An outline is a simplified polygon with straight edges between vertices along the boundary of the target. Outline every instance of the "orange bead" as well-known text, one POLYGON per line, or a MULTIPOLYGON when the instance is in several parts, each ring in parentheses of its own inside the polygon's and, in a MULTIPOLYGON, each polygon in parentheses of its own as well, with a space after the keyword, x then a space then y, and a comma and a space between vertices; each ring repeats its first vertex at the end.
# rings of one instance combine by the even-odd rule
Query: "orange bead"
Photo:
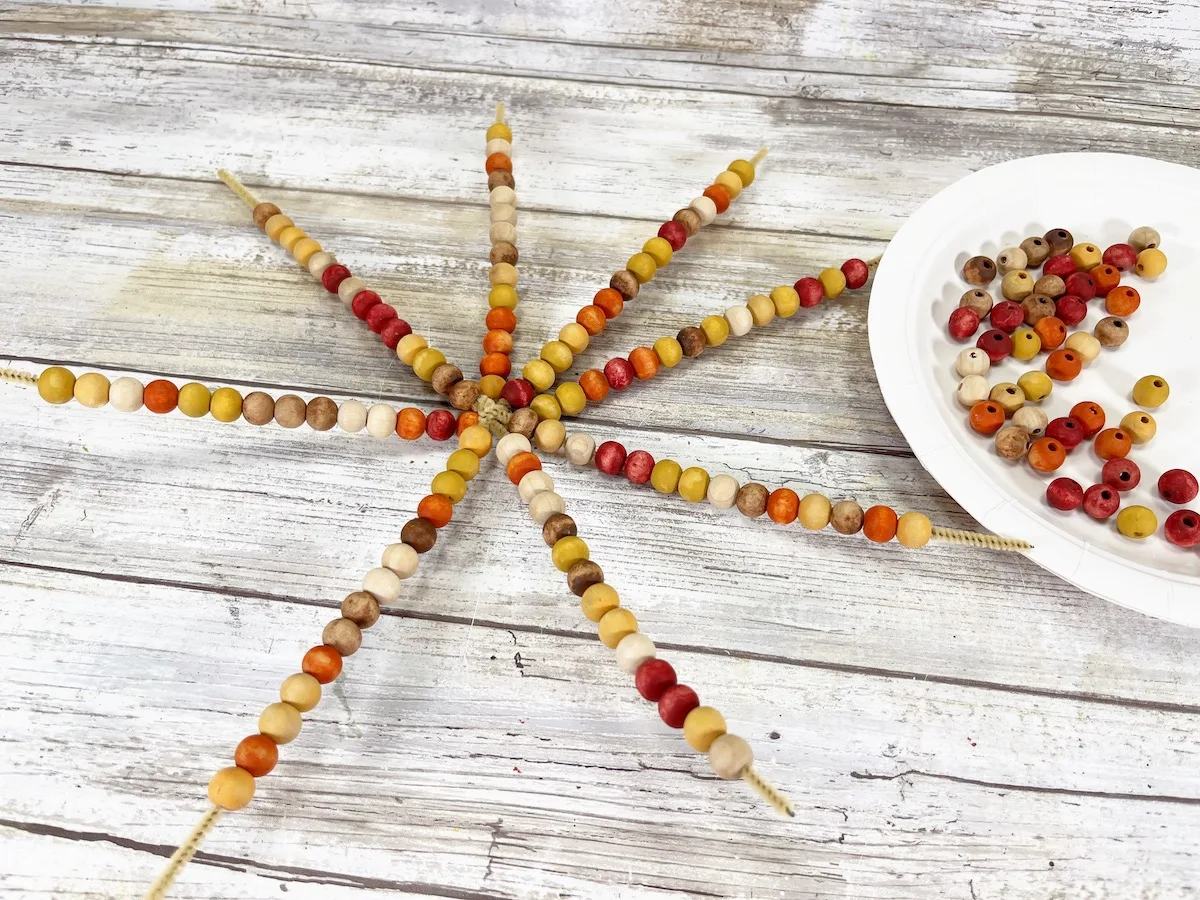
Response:
POLYGON ((981 435, 993 435, 1003 427, 1006 417, 1004 409, 998 404, 989 400, 982 400, 972 406, 969 413, 969 421, 971 428, 981 435))
POLYGON ((1091 269, 1089 273, 1097 288, 1097 295, 1104 296, 1119 284, 1121 276, 1120 271, 1113 266, 1106 264, 1101 264, 1091 269))
POLYGON ((865 511, 862 531, 869 540, 879 543, 886 543, 895 537, 898 525, 898 516, 890 507, 882 506, 874 506, 865 511))
POLYGON ((448 497, 438 494, 430 494, 421 499, 417 507, 417 516, 429 522, 436 528, 442 528, 451 521, 453 513, 453 503, 448 497))
POLYGON ((1105 460, 1127 457, 1132 447, 1132 439, 1128 433, 1118 428, 1110 428, 1102 431, 1095 438, 1094 447, 1097 454, 1100 458, 1105 460))
POLYGON ((1133 314, 1140 305, 1140 294, 1135 288, 1128 286, 1118 286, 1109 292, 1105 299, 1105 309, 1111 315, 1119 317, 1127 317, 1133 314))
POLYGON ((1033 327, 1033 329, 1040 339, 1042 350, 1055 350, 1065 341, 1067 333, 1065 323, 1060 319, 1054 316, 1048 316, 1037 321, 1033 327))
POLYGON ((278 762, 278 748, 276 743, 271 737, 261 734, 256 734, 244 738, 236 747, 234 757, 235 764, 255 777, 261 777, 270 773, 278 762))
POLYGON ((622 295, 615 288, 604 288, 596 293, 593 299, 593 304, 601 309, 608 319, 614 319, 622 313, 624 301, 622 295))
POLYGON ((485 162, 485 172, 490 175, 493 171, 500 170, 512 172, 512 163, 510 158, 504 153, 499 152, 489 155, 485 162))
POLYGON ((1041 472, 1051 472, 1057 470, 1064 463, 1066 456, 1066 451, 1061 442, 1050 438, 1043 437, 1033 442, 1029 449, 1027 457, 1032 468, 1041 472))
POLYGON ((1106 413, 1100 405, 1091 401, 1081 401, 1071 408, 1069 415, 1080 420, 1084 424, 1087 438, 1091 438, 1103 429, 1106 419, 1106 413))
POLYGON ((595 369, 590 369, 581 374, 579 378, 579 383, 589 401, 598 402, 602 400, 608 395, 610 388, 608 381, 602 371, 595 369))
POLYGON ((584 327, 590 336, 596 336, 603 331, 607 321, 606 313, 598 306, 592 305, 581 307, 576 317, 576 322, 584 327))
POLYGON ((485 320, 486 327, 490 330, 502 330, 511 333, 514 331, 517 324, 517 319, 515 314, 512 310, 501 307, 496 307, 489 311, 485 320))
POLYGON ((1058 381, 1068 382, 1074 380, 1080 373, 1082 369, 1082 360, 1074 351, 1067 349, 1059 349, 1052 352, 1046 361, 1045 368, 1048 375, 1058 381))
POLYGON ((505 330, 496 329, 488 331, 483 340, 482 347, 486 354, 498 353, 506 355, 511 354, 513 347, 513 339, 511 333, 505 330))
POLYGON ((539 458, 533 452, 521 452, 512 457, 506 467, 506 474, 514 485, 518 484, 525 475, 532 471, 542 470, 542 466, 539 458))
POLYGON ((718 214, 725 212, 728 208, 730 204, 730 196, 727 189, 723 186, 715 183, 704 190, 703 195, 709 198, 714 202, 718 214))
POLYGON ((155 380, 146 385, 143 392, 143 402, 146 408, 155 413, 167 413, 176 408, 178 400, 178 388, 171 382, 164 380, 155 380))
POLYGON ((769 493, 766 510, 768 515, 774 522, 784 525, 789 524, 795 520, 798 514, 800 499, 797 493, 787 488, 781 488, 769 493))
POLYGON ((302 671, 313 676, 322 684, 330 683, 338 677, 342 670, 342 655, 335 649, 327 645, 319 645, 309 649, 304 656, 302 662, 302 671))
POLYGON ((401 410, 397 417, 396 433, 402 438, 409 440, 415 440, 419 438, 425 433, 426 423, 426 416, 420 409, 409 407, 401 410))
POLYGON ((643 380, 652 378, 657 374, 660 364, 658 356, 651 348, 643 347, 637 347, 629 354, 629 361, 633 366, 637 378, 643 380))
POLYGON ((461 435, 466 428, 479 423, 479 414, 473 411, 465 411, 459 415, 456 428, 456 434, 461 435))
POLYGON ((480 362, 479 369, 482 376, 495 375, 506 379, 510 373, 512 365, 509 356, 503 353, 494 352, 486 354, 480 362))

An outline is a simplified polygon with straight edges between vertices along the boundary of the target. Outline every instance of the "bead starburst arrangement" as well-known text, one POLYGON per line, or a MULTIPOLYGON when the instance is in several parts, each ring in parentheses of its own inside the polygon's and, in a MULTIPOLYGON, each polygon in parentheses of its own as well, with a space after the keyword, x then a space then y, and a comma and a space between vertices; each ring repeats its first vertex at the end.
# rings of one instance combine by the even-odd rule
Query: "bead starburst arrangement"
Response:
POLYGON ((223 813, 249 805, 259 780, 275 767, 280 746, 298 737, 304 719, 380 617, 382 606, 397 602, 403 585, 454 518, 454 510, 492 451, 540 530, 553 562, 622 669, 670 728, 681 729, 688 744, 706 757, 718 778, 744 781, 778 812, 792 816, 792 804, 757 773, 749 743, 727 731, 724 716, 679 679, 594 561, 550 475, 543 470, 543 457, 564 456, 568 461, 692 503, 707 502, 720 509, 735 507, 745 516, 818 531, 830 526, 839 533, 918 549, 933 540, 1004 551, 1029 550, 1023 541, 935 526, 924 514, 876 506, 864 510, 855 502, 738 481, 732 476, 683 465, 577 431, 569 433, 562 420, 579 416, 588 407, 740 336, 867 284, 874 261, 851 260, 712 315, 569 380, 562 379, 588 347, 690 239, 715 221, 753 181, 765 149, 749 160, 735 160, 690 204, 676 212, 542 350, 513 376, 511 360, 518 302, 517 198, 512 161, 512 135, 501 108, 487 130, 485 163, 491 217, 490 284, 479 379, 468 379, 373 290, 272 203, 261 201, 223 169, 219 177, 252 209, 253 222, 288 253, 453 408, 416 409, 286 394, 281 396, 158 379, 145 385, 130 376, 111 381, 100 373, 75 374, 55 365, 37 375, 0 368, 0 380, 35 387, 43 400, 57 405, 74 400, 86 407, 212 417, 221 422, 368 433, 375 438, 457 440, 457 446, 395 542, 384 548, 380 566, 365 573, 360 589, 349 594, 315 646, 303 653, 300 670, 282 680, 279 699, 261 711, 257 732, 238 743, 231 766, 218 770, 208 785, 209 808, 146 895, 161 899, 223 813))

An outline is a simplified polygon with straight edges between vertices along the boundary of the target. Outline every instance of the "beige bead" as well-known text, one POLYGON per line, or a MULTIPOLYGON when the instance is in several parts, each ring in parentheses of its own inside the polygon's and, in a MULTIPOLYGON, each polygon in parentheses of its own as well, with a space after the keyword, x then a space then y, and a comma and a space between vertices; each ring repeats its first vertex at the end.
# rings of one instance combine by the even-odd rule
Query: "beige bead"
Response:
POLYGON ((774 302, 765 295, 758 294, 750 297, 746 305, 752 316, 753 321, 756 326, 764 326, 770 323, 776 317, 774 302))
POLYGON ((519 280, 519 273, 515 266, 509 263, 500 262, 492 266, 489 272, 489 283, 494 286, 501 285, 516 286, 519 280))
POLYGON ((135 412, 143 406, 143 394, 144 388, 141 382, 131 377, 121 377, 112 382, 109 392, 109 403, 116 410, 122 412, 135 412))
POLYGON ((928 517, 919 512, 907 512, 899 517, 896 536, 898 542, 907 548, 914 549, 925 546, 931 538, 932 525, 928 517))
POLYGON ((546 452, 557 452, 562 446, 566 438, 566 428, 560 420, 547 419, 540 422, 535 428, 533 442, 538 448, 546 452))
POLYGON ((973 347, 962 350, 956 358, 955 367, 957 374, 963 378, 973 375, 986 375, 991 367, 990 358, 981 349, 973 347))
POLYGON ((817 531, 824 529, 829 523, 832 510, 832 506, 829 500, 821 494, 811 493, 801 499, 798 510, 797 519, 801 525, 807 529, 817 531))
POLYGON ((859 504, 852 500, 840 500, 831 507, 830 523, 839 534, 849 535, 858 533, 862 528, 865 516, 864 512, 859 504))
POLYGON ((503 185, 499 185, 489 192, 489 203, 493 205, 504 204, 515 206, 517 205, 517 196, 513 188, 503 185))
POLYGON ((342 601, 341 608, 342 616, 354 622, 362 629, 370 628, 377 622, 381 614, 379 603, 371 593, 364 591, 356 591, 351 593, 342 601))
POLYGON ((227 811, 235 811, 246 807, 252 800, 255 790, 255 779, 249 772, 236 766, 230 766, 215 773, 208 786, 208 797, 214 806, 227 811))
POLYGON ((1025 405, 1014 414, 1011 420, 1013 425, 1026 431, 1031 437, 1036 438, 1043 435, 1048 424, 1049 420, 1048 414, 1042 408, 1031 405, 1025 405))
POLYGON ((715 219, 717 215, 716 203, 708 197, 702 195, 695 198, 688 206, 699 215, 702 226, 710 225, 715 219))
POLYGON ((338 412, 337 423, 340 429, 348 433, 356 433, 360 431, 366 426, 368 414, 367 406, 356 400, 346 400, 340 406, 338 412))
POLYGON ((516 207, 511 204, 498 204, 490 207, 490 219, 491 223, 505 223, 515 227, 517 220, 517 212, 516 207))
POLYGON ((529 511, 532 519, 539 525, 543 525, 550 516, 565 512, 566 506, 564 499, 552 489, 535 494, 529 503, 529 511))
POLYGON ((485 147, 485 156, 490 156, 495 153, 500 153, 511 158, 512 152, 512 147, 511 142, 503 138, 494 138, 487 141, 485 147))
POLYGON ((90 408, 100 408, 107 404, 109 399, 110 383, 108 378, 101 374, 93 372, 89 372, 80 376, 75 382, 73 392, 75 400, 85 407, 90 408))
POLYGON ((352 655, 361 647, 362 639, 362 633, 360 627, 350 619, 342 617, 331 621, 323 628, 322 637, 322 643, 335 649, 344 657, 352 655))
POLYGON ((707 491, 707 499, 710 504, 719 509, 729 509, 734 505, 740 485, 733 476, 726 474, 720 474, 710 479, 707 491))
POLYGON ((508 424, 508 432, 519 434, 531 439, 535 429, 539 423, 539 416, 532 408, 524 407, 513 411, 508 424))
POLYGON ((258 721, 259 732, 272 738, 276 743, 281 745, 289 743, 299 735, 302 727, 302 718, 300 712, 291 704, 283 702, 277 702, 268 705, 263 711, 258 721))
POLYGON ((590 336, 585 328, 576 321, 563 326, 559 333, 558 339, 569 347, 573 354, 578 355, 586 350, 590 342, 590 336))
POLYGON ((514 225, 506 222, 493 222, 489 231, 489 239, 492 244, 501 243, 506 243, 515 244, 516 238, 516 229, 514 225))
POLYGON ((997 257, 996 261, 998 269, 1002 275, 1015 271, 1027 269, 1028 259, 1026 252, 1018 247, 1011 247, 1002 251, 997 257))
POLYGON ((1063 346, 1077 353, 1083 362, 1090 363, 1098 357, 1101 351, 1101 345, 1098 339, 1090 333, 1079 331, 1069 335, 1063 346))
POLYGON ((585 433, 576 433, 568 437, 565 443, 566 456, 571 463, 578 466, 586 466, 590 464, 593 458, 596 446, 595 440, 589 435, 585 433))
POLYGON ((634 632, 621 639, 614 649, 615 658, 620 668, 626 673, 632 675, 636 674, 638 668, 645 662, 656 657, 656 648, 652 640, 640 632, 634 632))
POLYGON ((531 501, 536 494, 545 491, 552 491, 554 487, 553 478, 543 470, 535 470, 528 473, 522 477, 518 485, 518 491, 522 501, 527 504, 531 501))
POLYGON ((509 432, 496 443, 496 453, 497 459, 501 466, 506 466, 513 456, 523 452, 530 452, 532 448, 530 441, 523 435, 509 432))
POLYGON ((419 563, 419 554, 409 545, 401 542, 389 545, 383 552, 381 562, 383 567, 395 574, 401 580, 407 579, 416 573, 419 563))
POLYGON ((368 571, 363 578, 362 589, 373 595, 380 604, 394 603, 399 598, 401 591, 401 577, 389 567, 377 567, 368 571))
POLYGON ((740 194, 744 186, 740 177, 734 171, 726 170, 716 176, 713 183, 725 187, 731 199, 736 199, 740 194))
POLYGON ((340 300, 346 305, 350 305, 356 295, 360 292, 367 289, 367 285, 360 279, 352 276, 344 279, 340 282, 337 292, 340 300))
POLYGON ((989 399, 1001 407, 1009 417, 1026 404, 1025 394, 1021 387, 1014 383, 1008 382, 1001 382, 990 388, 989 399))
POLYGON ((752 314, 745 305, 727 307, 723 314, 729 324, 730 334, 734 336, 742 336, 748 333, 752 328, 754 323, 752 314))
POLYGON ((309 259, 307 267, 310 273, 315 279, 320 280, 326 270, 337 262, 333 254, 326 251, 321 251, 316 253, 309 259))
POLYGON ((397 419, 395 410, 389 404, 377 403, 371 406, 368 412, 366 426, 368 434, 377 439, 384 439, 395 433, 397 419))
POLYGON ((961 380, 956 390, 956 397, 960 405, 968 409, 978 402, 988 399, 990 388, 986 379, 980 375, 970 375, 961 380))
POLYGON ((1143 250, 1157 248, 1161 246, 1161 237, 1158 231, 1151 227, 1143 226, 1134 229, 1129 236, 1128 242, 1139 255, 1143 250))
POLYGON ((282 683, 280 687, 280 697, 283 702, 291 705, 300 712, 306 712, 316 707, 321 699, 321 684, 314 676, 303 672, 290 675, 282 683))
POLYGON ((748 743, 743 739, 735 735, 727 733, 715 739, 709 747, 708 756, 710 766, 718 777, 727 780, 735 780, 741 778, 744 773, 753 763, 753 753, 748 743))

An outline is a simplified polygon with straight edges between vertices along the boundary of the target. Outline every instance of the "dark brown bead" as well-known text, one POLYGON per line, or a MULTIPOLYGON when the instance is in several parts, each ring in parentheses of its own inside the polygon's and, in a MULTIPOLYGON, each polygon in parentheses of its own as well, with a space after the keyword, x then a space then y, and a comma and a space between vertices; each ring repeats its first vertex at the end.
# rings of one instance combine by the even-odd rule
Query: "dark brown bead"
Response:
POLYGON ((403 526, 400 537, 402 542, 409 545, 419 554, 427 552, 435 545, 437 536, 435 526, 430 522, 421 518, 413 518, 403 526))
POLYGON ((506 263, 516 266, 519 256, 517 248, 511 243, 502 241, 493 244, 489 253, 489 259, 492 264, 506 263))
POLYGON ((610 287, 618 291, 621 295, 624 301, 628 302, 636 298, 640 288, 640 284, 636 277, 633 273, 626 269, 614 273, 610 280, 610 287))
POLYGON ((1074 239, 1071 233, 1065 229, 1057 228, 1046 232, 1043 238, 1048 247, 1050 256, 1056 256, 1069 253, 1074 245, 1074 239))
POLYGON ((1055 300, 1062 296, 1066 293, 1065 281, 1060 277, 1056 275, 1044 275, 1035 282, 1034 289, 1034 295, 1043 295, 1055 300))
POLYGON ((1002 458, 1012 461, 1020 460, 1027 454, 1031 441, 1029 433, 1022 428, 1015 426, 1009 426, 1001 429, 995 436, 995 447, 997 452, 1002 458))
POLYGON ((688 326, 679 331, 676 338, 680 345, 684 356, 688 358, 699 357, 706 347, 707 340, 704 331, 694 326, 688 326))
POLYGON ((448 397, 452 405, 457 409, 465 411, 471 410, 481 394, 477 381, 461 380, 454 384, 449 390, 448 397))
POLYGON ((1050 255, 1050 247, 1042 237, 1030 237, 1021 242, 1020 247, 1026 254, 1028 268, 1039 268, 1050 255))
POLYGON ((984 286, 991 282, 997 276, 997 269, 995 263, 989 258, 985 256, 976 256, 969 259, 964 265, 962 271, 962 278, 971 285, 984 286))
POLYGON ((740 512, 747 517, 754 518, 761 516, 766 510, 769 491, 765 486, 753 482, 742 486, 739 490, 736 499, 736 505, 740 512))
POLYGON ((552 548, 560 538, 578 535, 576 524, 571 517, 563 513, 554 513, 546 520, 543 526, 543 537, 547 545, 552 548))
POLYGON ((275 215, 281 214, 281 211, 275 204, 267 202, 263 202, 256 205, 251 213, 256 226, 263 230, 268 219, 275 215))
POLYGON ((690 208, 684 208, 677 211, 673 216, 673 220, 683 226, 688 237, 692 237, 700 231, 703 226, 702 220, 698 213, 690 208))
POLYGON ((260 426, 272 422, 274 415, 275 400, 265 393, 258 390, 246 395, 243 400, 242 413, 244 419, 251 424, 260 426))
POLYGON ((842 534, 849 535, 858 533, 862 528, 864 520, 864 512, 859 504, 851 500, 841 500, 834 504, 831 510, 830 523, 835 530, 842 534))
POLYGON ((573 564, 567 572, 567 582, 569 590, 577 596, 582 596, 588 587, 604 581, 603 571, 599 565, 590 560, 582 560, 573 564))
POLYGON ((1042 319, 1056 315, 1056 306, 1053 300, 1048 296, 1034 293, 1025 298, 1021 303, 1024 314, 1024 320, 1027 325, 1032 326, 1042 319))
POLYGON ((1094 328, 1094 335, 1103 347, 1119 347, 1127 340, 1129 333, 1128 327, 1124 320, 1110 316, 1100 320, 1094 328))
POLYGON ((313 430, 320 431, 330 430, 336 424, 338 415, 338 405, 328 397, 319 396, 308 402, 306 413, 306 422, 313 430))
POLYGON ((502 185, 511 188, 515 188, 515 182, 511 172, 503 169, 494 169, 488 176, 488 188, 489 192, 497 187, 502 185))
POLYGON ((280 397, 275 401, 274 414, 275 421, 281 426, 289 429, 298 427, 306 421, 306 404, 299 396, 287 394, 280 397))
POLYGON ((982 320, 988 315, 993 305, 993 298, 988 292, 980 288, 975 288, 964 293, 960 298, 959 307, 972 309, 982 320))
POLYGON ((346 596, 341 605, 341 613, 343 617, 354 622, 362 629, 368 629, 380 619, 380 607, 378 602, 372 594, 366 591, 357 591, 346 596))
POLYGON ((513 433, 519 433, 528 438, 532 435, 539 421, 537 413, 531 408, 526 407, 513 411, 508 424, 508 432, 513 433))
POLYGON ((450 364, 442 364, 432 372, 431 383, 436 392, 444 396, 448 394, 452 387, 463 379, 463 372, 457 367, 450 364))

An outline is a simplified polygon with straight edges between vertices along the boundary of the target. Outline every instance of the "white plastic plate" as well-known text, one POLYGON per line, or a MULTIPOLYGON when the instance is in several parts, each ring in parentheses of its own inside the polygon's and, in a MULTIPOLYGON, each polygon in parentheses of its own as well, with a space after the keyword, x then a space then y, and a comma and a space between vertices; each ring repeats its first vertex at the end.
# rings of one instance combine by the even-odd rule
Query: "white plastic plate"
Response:
MULTIPOLYGON (((1037 156, 1000 164, 965 177, 928 201, 906 222, 889 245, 876 276, 869 309, 869 337, 874 366, 887 406, 919 460, 944 489, 990 532, 1032 541, 1031 558, 1048 570, 1094 595, 1144 613, 1192 626, 1200 626, 1200 547, 1185 551, 1168 544, 1162 532, 1166 517, 1177 509, 1158 496, 1157 477, 1169 468, 1184 468, 1200 476, 1200 202, 1200 170, 1135 156, 1074 153, 1037 156), (1121 280, 1141 292, 1142 306, 1129 319, 1130 337, 1120 349, 1104 349, 1073 383, 1058 383, 1041 405, 1052 419, 1067 414, 1076 401, 1093 400, 1105 409, 1111 427, 1135 407, 1130 393, 1135 380, 1146 373, 1166 377, 1172 389, 1168 402, 1151 413, 1159 423, 1156 437, 1130 454, 1143 473, 1140 487, 1122 495, 1122 505, 1144 504, 1158 515, 1159 531, 1144 541, 1127 540, 1116 529, 1116 516, 1099 523, 1080 510, 1065 514, 1047 506, 1044 489, 1054 477, 1069 475, 1085 488, 1100 481, 1101 461, 1085 441, 1056 473, 1042 475, 1023 462, 1009 463, 996 454, 991 439, 974 434, 954 394, 959 379, 952 366, 958 351, 975 343, 951 340, 945 323, 968 286, 960 277, 962 263, 976 253, 992 257, 1028 237, 1061 227, 1102 248, 1125 240, 1133 228, 1145 224, 1160 230, 1168 271, 1153 283, 1126 272, 1121 280)), ((1044 354, 1026 363, 1010 358, 990 369, 988 382, 1015 381, 1024 371, 1044 369, 1044 354)), ((1101 297, 1090 302, 1088 319, 1071 330, 1089 329, 1106 314, 1101 297)), ((987 289, 1001 301, 998 277, 987 289)), ((1200 497, 1187 506, 1200 511, 1200 497)))

